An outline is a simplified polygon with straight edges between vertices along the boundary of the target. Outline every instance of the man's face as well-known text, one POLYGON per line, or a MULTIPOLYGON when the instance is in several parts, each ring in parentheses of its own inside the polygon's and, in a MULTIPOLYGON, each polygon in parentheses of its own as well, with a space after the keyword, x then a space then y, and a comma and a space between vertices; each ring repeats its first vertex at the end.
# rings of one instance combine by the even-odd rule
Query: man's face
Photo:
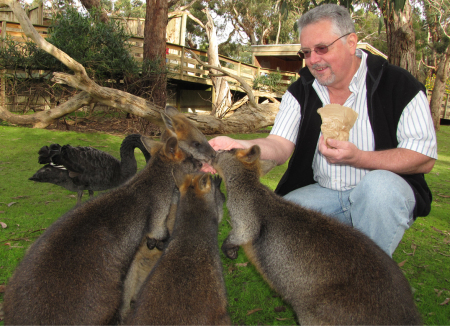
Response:
POLYGON ((351 66, 352 60, 348 57, 352 55, 351 48, 340 39, 333 43, 337 39, 343 35, 336 35, 332 28, 332 22, 325 20, 309 25, 302 29, 300 40, 302 50, 305 49, 311 50, 311 56, 305 59, 306 65, 312 74, 321 85, 326 86, 337 86, 343 81, 348 79, 347 75, 351 70, 351 66), (328 47, 328 52, 324 54, 319 54, 314 51, 314 47, 321 45, 328 45, 334 43, 328 47))

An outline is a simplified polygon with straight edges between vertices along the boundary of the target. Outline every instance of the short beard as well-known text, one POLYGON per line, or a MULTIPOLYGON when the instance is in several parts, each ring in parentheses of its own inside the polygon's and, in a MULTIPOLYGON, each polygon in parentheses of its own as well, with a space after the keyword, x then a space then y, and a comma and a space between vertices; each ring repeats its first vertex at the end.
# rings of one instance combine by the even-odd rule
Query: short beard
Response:
POLYGON ((320 85, 325 86, 327 86, 335 82, 336 77, 330 66, 326 65, 315 64, 311 66, 311 72, 312 74, 320 85), (314 71, 316 71, 313 69, 321 68, 323 67, 329 67, 331 72, 330 76, 325 79, 323 78, 319 79, 316 75, 314 71))

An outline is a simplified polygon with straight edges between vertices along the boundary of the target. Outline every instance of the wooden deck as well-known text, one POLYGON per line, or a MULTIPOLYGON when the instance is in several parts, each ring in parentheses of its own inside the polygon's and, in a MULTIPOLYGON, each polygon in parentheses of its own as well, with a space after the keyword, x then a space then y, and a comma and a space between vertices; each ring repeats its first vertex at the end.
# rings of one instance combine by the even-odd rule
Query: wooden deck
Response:
MULTIPOLYGON (((211 80, 208 76, 209 72, 202 67, 186 50, 189 49, 202 59, 201 60, 207 62, 207 52, 186 47, 171 43, 167 43, 168 53, 166 56, 167 65, 170 72, 169 78, 175 82, 180 81, 206 85, 212 85, 211 80)), ((228 72, 242 78, 251 86, 255 77, 266 75, 277 72, 277 70, 262 68, 235 60, 231 58, 219 55, 221 67, 228 72)), ((14 41, 21 42, 26 42, 27 38, 23 32, 19 23, 4 21, 0 21, 1 37, 11 36, 14 41)), ((143 58, 143 37, 133 37, 128 41, 132 44, 131 51, 133 55, 138 62, 142 62, 143 58)), ((290 84, 291 77, 298 77, 297 72, 282 71, 278 71, 282 75, 282 79, 280 83, 286 87, 290 84)), ((229 82, 231 90, 242 91, 237 81, 231 77, 226 77, 229 82)), ((48 36, 47 31, 48 27, 41 25, 34 25, 35 29, 44 37, 48 36)), ((280 94, 270 94, 273 96, 280 97, 280 94)))

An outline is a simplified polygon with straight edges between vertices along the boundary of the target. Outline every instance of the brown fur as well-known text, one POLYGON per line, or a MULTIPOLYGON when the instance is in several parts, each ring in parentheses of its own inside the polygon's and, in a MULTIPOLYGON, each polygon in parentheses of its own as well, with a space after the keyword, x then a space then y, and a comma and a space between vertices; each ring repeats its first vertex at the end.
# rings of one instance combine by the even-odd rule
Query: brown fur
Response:
POLYGON ((217 245, 218 225, 223 213, 224 196, 220 191, 220 180, 212 182, 209 175, 188 176, 182 181, 180 176, 176 176, 180 192, 180 200, 173 234, 162 256, 145 282, 138 296, 135 308, 125 320, 125 324, 171 325, 195 325, 232 324, 227 312, 227 303, 225 286, 222 273, 222 266, 217 245))
MULTIPOLYGON (((134 305, 136 300, 137 295, 142 285, 149 274, 162 254, 162 247, 157 246, 152 249, 149 249, 148 240, 148 236, 146 235, 141 242, 139 248, 134 257, 130 268, 124 281, 123 300, 119 319, 124 320, 127 315, 134 305)), ((169 234, 170 236, 173 230, 179 197, 179 192, 176 188, 172 196, 172 200, 168 216, 166 222, 169 234)))
POLYGON ((221 248, 230 259, 236 259, 239 246, 243 246, 245 253, 269 283, 295 310, 300 324, 328 324, 395 325, 420 324, 421 320, 413 299, 410 287, 402 272, 395 262, 370 239, 358 231, 316 211, 305 209, 284 199, 259 182, 260 172, 260 150, 258 145, 246 150, 238 149, 218 153, 213 165, 225 181, 228 193, 227 206, 230 213, 233 228, 221 248))
POLYGON ((131 262, 132 258, 145 234, 157 240, 162 240, 168 236, 165 220, 168 214, 172 193, 175 187, 172 175, 173 171, 192 172, 200 167, 200 162, 194 159, 179 148, 176 138, 169 138, 165 144, 142 138, 147 147, 151 147, 152 158, 141 172, 125 184, 70 211, 49 227, 41 237, 35 241, 7 284, 4 302, 5 324, 98 324, 107 324, 117 322, 118 309, 122 299, 123 280, 131 262))
POLYGON ((167 106, 164 113, 161 114, 166 128, 161 137, 162 141, 174 134, 175 134, 179 142, 179 146, 187 152, 192 154, 195 158, 204 162, 210 162, 215 156, 215 151, 208 142, 204 135, 184 114, 177 111, 177 109, 171 106, 167 106))

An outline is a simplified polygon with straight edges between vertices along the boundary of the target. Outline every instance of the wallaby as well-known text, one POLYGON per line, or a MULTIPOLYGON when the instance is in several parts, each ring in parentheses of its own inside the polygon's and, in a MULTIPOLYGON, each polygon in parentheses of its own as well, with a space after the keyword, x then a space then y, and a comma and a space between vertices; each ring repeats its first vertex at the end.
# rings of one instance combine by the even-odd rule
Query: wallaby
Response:
MULTIPOLYGON (((172 106, 167 106, 161 114, 166 129, 161 136, 162 141, 166 140, 170 135, 176 134, 178 141, 180 147, 202 162, 211 162, 215 155, 215 150, 211 147, 203 133, 182 113, 172 106)), ((146 235, 142 240, 138 251, 136 253, 130 268, 124 282, 124 296, 120 314, 122 319, 126 316, 130 308, 134 303, 141 286, 157 261, 161 257, 162 251, 162 243, 155 244, 152 238, 149 241, 146 235)), ((167 219, 167 226, 170 234, 172 232, 178 199, 178 191, 176 191, 173 198, 169 215, 167 219)))
POLYGON ((232 259, 236 259, 239 246, 243 246, 244 252, 266 280, 294 309, 300 324, 313 324, 408 325, 421 323, 421 318, 415 305, 409 284, 397 264, 369 238, 356 230, 316 211, 306 209, 284 199, 259 182, 259 177, 275 165, 259 159, 261 149, 256 145, 248 149, 236 149, 217 153, 213 166, 225 182, 227 193, 227 207, 229 211, 233 228, 223 244, 222 249, 226 256, 232 259))
POLYGON ((157 240, 162 240, 168 236, 166 221, 175 184, 172 172, 191 173, 201 168, 201 163, 179 148, 176 137, 169 137, 165 143, 156 142, 144 137, 142 139, 152 158, 141 172, 123 185, 84 204, 71 210, 54 223, 35 241, 9 281, 4 298, 4 324, 76 324, 80 325, 93 324, 98 325, 118 322, 118 312, 122 298, 123 281, 142 238, 146 234, 157 240))
POLYGON ((197 159, 201 161, 210 163, 215 156, 215 150, 213 149, 204 135, 183 113, 181 113, 175 108, 171 106, 167 106, 164 112, 161 113, 166 130, 161 134, 161 140, 164 141, 174 132, 179 142, 179 146, 186 151, 191 154, 197 159))
POLYGON ((227 300, 218 245, 218 225, 223 215, 224 196, 220 191, 220 178, 211 181, 210 174, 189 175, 184 178, 174 173, 176 181, 180 191, 180 200, 178 206, 173 234, 170 238, 161 258, 157 263, 141 288, 134 308, 125 320, 123 324, 172 325, 190 325, 199 324, 203 325, 224 324, 230 325, 231 321, 227 312, 227 300))
MULTIPOLYGON (((142 285, 147 277, 162 254, 164 242, 158 242, 155 247, 154 242, 146 236, 142 240, 138 250, 135 255, 129 270, 124 281, 123 300, 120 313, 120 319, 123 320, 135 303, 137 295, 142 285)), ((173 230, 179 197, 179 193, 178 189, 175 189, 172 195, 172 200, 168 216, 166 220, 166 223, 168 230, 170 236, 173 230)))

